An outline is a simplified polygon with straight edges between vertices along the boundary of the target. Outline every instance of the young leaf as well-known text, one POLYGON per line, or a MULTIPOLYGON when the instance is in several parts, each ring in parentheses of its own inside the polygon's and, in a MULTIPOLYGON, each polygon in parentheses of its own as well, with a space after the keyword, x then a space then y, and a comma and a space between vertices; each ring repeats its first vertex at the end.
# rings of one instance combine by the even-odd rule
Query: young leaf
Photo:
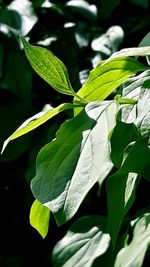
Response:
POLYGON ((47 111, 42 111, 28 119, 8 138, 4 143, 3 146, 1 153, 3 153, 3 152, 10 141, 19 137, 33 130, 38 127, 44 123, 48 120, 55 116, 61 112, 65 110, 73 108, 73 105, 70 103, 64 103, 66 104, 62 104, 55 108, 51 109, 47 111))
POLYGON ((134 267, 141 267, 143 262, 146 251, 150 242, 150 213, 146 213, 140 218, 138 220, 136 224, 134 229, 133 238, 130 244, 122 249, 118 254, 115 263, 114 267, 129 267, 127 266, 134 267))
POLYGON ((67 233, 63 239, 58 242, 54 248, 53 253, 53 266, 62 267, 66 267, 75 266, 73 267, 81 266, 88 267, 92 266, 93 261, 99 256, 105 253, 110 243, 110 239, 109 235, 106 231, 106 218, 98 216, 88 216, 79 219, 72 225, 67 233))
POLYGON ((56 57, 53 53, 48 50, 44 48, 30 45, 22 36, 21 40, 23 44, 25 51, 27 57, 30 63, 33 68, 41 78, 42 78, 54 88, 59 92, 65 94, 74 96, 76 94, 75 93, 70 83, 68 73, 66 68, 62 61, 56 57))
POLYGON ((31 207, 30 214, 30 223, 39 233, 43 238, 45 238, 48 232, 49 224, 50 214, 50 210, 46 207, 41 204, 38 200, 35 200, 32 205, 31 207))
POLYGON ((114 58, 111 58, 107 61, 106 61, 102 64, 97 65, 97 67, 91 71, 89 78, 87 81, 78 92, 77 94, 82 98, 88 101, 104 100, 107 96, 108 96, 120 85, 127 79, 131 76, 138 72, 146 69, 146 67, 145 66, 134 59, 129 57, 118 57, 114 58))
POLYGON ((39 201, 49 207, 52 212, 53 212, 58 224, 63 224, 73 216, 76 212, 87 193, 98 180, 102 183, 105 177, 108 172, 108 168, 112 169, 112 164, 109 157, 110 151, 108 136, 109 132, 115 125, 115 116, 118 106, 116 102, 112 101, 107 101, 105 102, 97 102, 89 103, 83 111, 77 116, 62 125, 57 135, 55 140, 46 145, 40 152, 37 158, 37 166, 36 175, 31 184, 32 191, 33 193, 39 201))
POLYGON ((135 196, 135 192, 137 180, 137 173, 142 177, 142 176, 150 178, 150 173, 149 169, 150 163, 150 151, 147 146, 147 142, 141 138, 137 140, 130 150, 126 156, 127 152, 125 152, 125 158, 119 170, 108 178, 107 183, 108 219, 108 227, 114 246, 116 241, 122 221, 127 212, 131 206, 134 200, 135 196))

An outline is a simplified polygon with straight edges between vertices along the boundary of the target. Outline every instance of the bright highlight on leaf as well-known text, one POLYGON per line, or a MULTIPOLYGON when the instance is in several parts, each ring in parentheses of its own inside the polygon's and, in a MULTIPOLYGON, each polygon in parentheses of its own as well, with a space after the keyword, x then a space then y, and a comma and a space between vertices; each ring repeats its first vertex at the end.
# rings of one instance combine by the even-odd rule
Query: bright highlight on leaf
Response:
POLYGON ((127 79, 131 76, 135 74, 140 71, 147 69, 148 68, 134 59, 129 57, 115 57, 105 61, 101 64, 101 62, 97 66, 96 68, 91 71, 89 78, 85 84, 83 86, 77 93, 80 97, 88 101, 104 100, 107 96, 108 96, 120 85, 127 79))
POLYGON ((101 216, 88 216, 79 219, 72 225, 67 233, 63 239, 58 242, 54 248, 53 253, 53 262, 54 266, 61 267, 72 267, 70 266, 76 267, 81 266, 88 267, 93 266, 93 263, 96 258, 105 253, 109 246, 110 241, 110 237, 106 229, 106 218, 101 216))
POLYGON ((150 243, 150 213, 146 213, 140 218, 137 221, 134 229, 133 238, 130 244, 122 249, 118 254, 116 259, 114 267, 130 267, 128 266, 135 267, 141 267, 143 262, 146 251, 150 243))
POLYGON ((64 103, 66 104, 62 104, 55 108, 51 109, 47 111, 42 111, 30 118, 25 121, 10 137, 4 142, 3 147, 1 153, 3 153, 3 152, 10 141, 19 137, 35 129, 47 121, 61 112, 65 110, 73 108, 73 104, 69 103, 64 103))
POLYGON ((46 207, 41 204, 38 200, 35 200, 32 205, 31 207, 30 214, 30 223, 39 233, 43 238, 45 238, 48 232, 49 224, 50 214, 50 210, 46 207))
POLYGON ((53 53, 46 49, 41 47, 31 45, 22 37, 21 36, 21 40, 24 46, 25 52, 28 59, 30 63, 33 68, 41 78, 42 78, 54 88, 59 92, 67 95, 71 95, 74 96, 75 94, 74 90, 72 88, 71 84, 69 80, 68 72, 65 66, 61 60, 56 57, 53 53))
POLYGON ((68 121, 63 124, 57 134, 56 139, 51 142, 44 147, 43 148, 38 155, 37 160, 37 164, 36 175, 32 181, 31 184, 32 191, 35 197, 42 203, 49 207, 56 219, 58 224, 62 224, 73 217, 88 192, 98 180, 101 185, 106 176, 112 168, 112 163, 109 156, 110 154, 110 146, 108 137, 109 133, 115 125, 115 116, 119 106, 115 101, 97 102, 99 101, 88 104, 85 108, 79 115, 68 121))

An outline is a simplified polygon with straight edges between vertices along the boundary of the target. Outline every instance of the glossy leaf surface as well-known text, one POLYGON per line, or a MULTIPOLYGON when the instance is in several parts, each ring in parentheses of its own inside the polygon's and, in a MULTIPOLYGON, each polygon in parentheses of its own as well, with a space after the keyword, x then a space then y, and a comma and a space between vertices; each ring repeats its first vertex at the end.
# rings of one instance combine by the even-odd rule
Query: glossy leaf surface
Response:
POLYGON ((111 58, 107 61, 104 61, 104 62, 97 65, 97 67, 92 70, 89 77, 87 81, 78 92, 78 95, 82 98, 88 101, 104 100, 107 96, 108 96, 121 84, 127 79, 131 76, 140 71, 144 70, 146 67, 142 64, 138 62, 134 59, 129 57, 117 57, 115 58, 111 58))
POLYGON ((75 94, 70 83, 67 69, 66 68, 62 61, 56 57, 53 53, 48 50, 44 48, 31 45, 22 37, 21 36, 22 43, 23 43, 26 55, 30 63, 33 68, 41 78, 42 78, 54 88, 59 92, 65 94, 74 96, 75 94))

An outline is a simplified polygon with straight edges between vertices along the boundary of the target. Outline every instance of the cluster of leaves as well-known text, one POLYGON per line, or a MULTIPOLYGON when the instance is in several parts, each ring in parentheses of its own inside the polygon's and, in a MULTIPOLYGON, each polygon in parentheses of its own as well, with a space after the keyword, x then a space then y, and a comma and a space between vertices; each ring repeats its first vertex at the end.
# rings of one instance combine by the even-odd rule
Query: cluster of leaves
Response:
POLYGON ((116 254, 113 266, 141 266, 150 240, 150 214, 148 210, 137 217, 134 222, 134 232, 132 240, 128 242, 128 227, 132 226, 133 218, 128 220, 122 242, 117 243, 119 232, 126 215, 134 202, 136 189, 141 179, 150 179, 150 152, 149 148, 150 140, 149 108, 150 104, 150 72, 149 68, 130 56, 148 56, 150 52, 150 47, 131 48, 122 50, 114 54, 108 59, 99 63, 91 72, 88 80, 76 94, 72 87, 65 65, 47 49, 29 45, 25 39, 21 38, 25 49, 26 55, 33 69, 47 82, 59 92, 73 96, 73 103, 64 103, 55 108, 44 111, 29 119, 18 128, 5 142, 3 148, 12 140, 31 131, 59 113, 67 109, 74 109, 74 114, 73 118, 63 123, 57 133, 56 138, 42 148, 37 156, 36 169, 36 174, 31 183, 31 188, 36 199, 31 208, 30 219, 31 223, 40 233, 44 238, 47 234, 50 215, 50 210, 53 214, 58 225, 64 224, 74 216, 90 189, 98 182, 100 188, 106 179, 107 193, 108 217, 96 216, 83 217, 75 222, 66 235, 55 247, 53 253, 53 260, 54 266, 91 266, 96 258, 104 254, 111 246, 111 241, 116 254), (123 84, 120 91, 113 100, 104 100, 116 89, 123 84), (129 78, 139 72, 141 73, 133 78, 129 78))
MULTIPOLYGON (((15 238, 20 233, 14 217, 14 209, 20 202, 20 210, 24 209, 21 200, 18 202, 18 191, 21 197, 21 187, 18 181, 29 182, 35 176, 35 158, 42 146, 49 142, 40 152, 37 159, 36 175, 32 182, 32 191, 36 198, 31 208, 30 219, 31 224, 45 237, 48 231, 49 221, 51 227, 53 220, 53 215, 50 219, 50 209, 58 224, 63 224, 71 218, 73 223, 66 235, 55 247, 53 251, 53 266, 115 266, 124 266, 128 265, 141 266, 149 241, 149 220, 148 207, 143 211, 141 207, 147 207, 147 203, 142 194, 141 205, 145 200, 146 206, 140 206, 136 195, 141 189, 141 184, 148 185, 149 177, 149 69, 129 56, 139 55, 144 56, 149 54, 149 50, 128 50, 101 63, 91 73, 89 79, 82 88, 78 91, 81 86, 78 73, 85 68, 91 68, 90 57, 94 52, 90 46, 91 40, 107 30, 112 24, 118 24, 122 26, 125 32, 125 46, 131 46, 138 42, 149 29, 149 0, 109 1, 90 1, 76 0, 72 1, 26 0, 2 0, 0 4, 0 87, 1 91, 0 104, 0 121, 1 129, 0 148, 6 138, 10 136, 4 144, 5 151, 0 157, 0 168, 6 160, 5 177, 1 182, 1 188, 5 190, 5 195, 1 194, 2 200, 5 205, 2 212, 7 222, 14 222, 7 229, 8 236, 11 228, 17 229, 15 238), (18 38, 18 34, 26 35, 31 43, 40 45, 49 49, 65 63, 69 71, 69 77, 65 67, 59 59, 45 49, 35 47, 35 49, 23 40, 27 56, 34 69, 49 84, 48 86, 33 73, 22 51, 22 45, 18 38), (25 119, 26 121, 15 133, 10 135, 25 119), (51 141, 62 122, 64 122, 57 134, 55 140, 51 141), (38 130, 24 135, 42 124, 38 130), (115 89, 120 90, 113 100, 115 89), (91 190, 97 191, 90 199, 91 190), (40 112, 45 103, 51 103, 40 112), (15 190, 13 196, 11 192, 13 183, 15 190), (77 218, 89 214, 95 214, 81 218, 76 221, 77 218), (22 136, 7 146, 9 141, 15 139, 22 136), (139 72, 142 72, 133 78, 129 77, 139 72), (87 204, 88 212, 83 210, 87 204), (107 193, 102 197, 106 187, 107 193), (65 122, 68 117, 72 119, 65 122), (112 100, 102 101, 107 98, 112 100), (63 111, 63 116, 58 114, 63 111), (135 202, 137 207, 133 209, 135 202), (108 205, 108 216, 106 207, 108 205)), ((12 241, 14 237, 10 236, 6 251, 13 251, 12 241)), ((25 201, 29 206, 33 199, 29 191, 25 201)), ((150 45, 148 36, 142 46, 150 45)), ((145 196, 146 200, 148 189, 144 187, 145 196)), ((59 239, 55 237, 55 243, 59 239)), ((5 234, 4 240, 8 239, 5 234)), ((3 223, 1 229, 4 229, 3 223)))

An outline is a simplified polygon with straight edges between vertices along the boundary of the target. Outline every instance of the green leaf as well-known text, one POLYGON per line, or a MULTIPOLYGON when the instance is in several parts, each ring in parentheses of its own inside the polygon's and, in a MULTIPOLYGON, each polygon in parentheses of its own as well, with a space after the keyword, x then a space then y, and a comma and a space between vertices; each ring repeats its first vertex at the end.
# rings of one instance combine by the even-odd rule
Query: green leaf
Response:
POLYGON ((135 132, 134 125, 132 124, 127 124, 121 121, 117 120, 116 126, 115 127, 112 133, 111 138, 111 159, 115 166, 119 168, 121 166, 123 158, 124 151, 127 145, 132 142, 132 141, 137 139, 137 138, 135 139, 135 132))
POLYGON ((10 141, 15 139, 35 129, 47 121, 61 112, 65 110, 73 108, 73 104, 69 103, 64 103, 66 104, 62 104, 55 108, 53 108, 47 111, 42 111, 28 119, 8 138, 4 143, 3 146, 1 153, 3 153, 3 152, 10 141))
MULTIPOLYGON (((150 31, 143 39, 140 43, 139 46, 140 47, 145 47, 150 46, 150 31)), ((149 65, 150 65, 150 57, 149 54, 146 58, 149 65)), ((147 2, 149 1, 147 0, 146 0, 147 2)))
POLYGON ((69 78, 67 70, 65 66, 53 53, 48 50, 44 48, 30 45, 22 36, 21 40, 24 46, 25 52, 28 59, 30 63, 33 68, 41 78, 42 78, 54 88, 59 92, 65 94, 74 96, 75 94, 74 90, 73 90, 69 80, 69 78))
POLYGON ((135 196, 136 183, 138 182, 137 178, 137 174, 139 174, 141 178, 142 176, 150 178, 150 173, 149 169, 150 163, 150 150, 148 149, 147 142, 140 137, 134 144, 127 147, 124 153, 124 159, 122 164, 119 170, 114 174, 109 177, 107 181, 107 188, 108 210, 108 227, 114 246, 116 241, 122 221, 125 215, 131 206, 134 200, 135 196))
POLYGON ((97 102, 89 103, 83 111, 77 116, 63 124, 58 132, 56 139, 45 146, 40 152, 37 158, 37 166, 36 175, 31 184, 32 192, 39 201, 49 207, 52 212, 53 212, 58 224, 63 224, 75 214, 87 193, 98 180, 102 183, 106 176, 106 173, 113 167, 109 157, 110 153, 110 149, 108 137, 109 133, 115 125, 115 116, 118 106, 116 102, 112 101, 107 101, 105 102, 97 102))
MULTIPOLYGON (((144 89, 142 87, 144 83, 150 80, 150 70, 147 70, 142 73, 141 74, 129 79, 124 82, 123 87, 122 97, 124 98, 128 98, 132 99, 137 100, 141 97, 141 93, 144 89)), ((130 106, 123 108, 121 114, 121 119, 123 122, 130 123, 134 123, 137 117, 137 105, 130 105, 130 106)))
POLYGON ((138 62, 134 59, 129 57, 118 57, 116 58, 111 58, 107 60, 102 64, 97 65, 97 67, 91 71, 89 78, 87 81, 78 92, 77 94, 82 98, 88 101, 103 100, 108 96, 120 85, 127 79, 131 76, 138 72, 143 70, 147 68, 142 64, 138 62))
POLYGON ((137 106, 137 111, 136 109, 137 115, 137 117, 134 123, 138 129, 140 133, 144 138, 148 138, 148 142, 150 147, 150 78, 148 82, 147 80, 143 85, 141 91, 141 92, 137 106), (146 88, 147 87, 149 88, 146 88))
POLYGON ((121 120, 127 123, 132 123, 136 126, 140 133, 143 137, 148 139, 149 141, 149 147, 150 145, 150 71, 147 71, 133 79, 129 79, 124 85, 123 94, 124 95, 133 99, 134 98, 138 99, 138 101, 137 105, 124 108, 123 108, 121 116, 121 120))
POLYGON ((146 213, 140 218, 137 221, 134 229, 133 238, 130 244, 121 250, 118 254, 116 258, 115 265, 113 266, 118 267, 129 267, 127 266, 134 267, 141 267, 143 262, 146 251, 150 242, 150 213, 146 213))
POLYGON ((98 216, 88 216, 79 219, 72 225, 67 233, 63 239, 58 242, 54 248, 53 253, 53 267, 66 267, 75 266, 73 267, 81 266, 88 267, 92 266, 93 261, 99 256, 105 253, 110 243, 110 239, 109 235, 106 231, 106 218, 98 216))
POLYGON ((113 246, 115 246, 117 238, 121 225, 123 219, 126 214, 132 205, 134 201, 135 197, 135 193, 137 178, 137 174, 132 172, 128 173, 124 173, 124 172, 119 171, 114 174, 108 178, 107 183, 107 189, 108 209, 108 229, 112 240, 113 246))
POLYGON ((49 224, 50 214, 50 210, 46 207, 41 204, 38 200, 35 200, 32 205, 31 207, 30 214, 30 223, 39 233, 43 238, 45 238, 48 232, 49 224))

